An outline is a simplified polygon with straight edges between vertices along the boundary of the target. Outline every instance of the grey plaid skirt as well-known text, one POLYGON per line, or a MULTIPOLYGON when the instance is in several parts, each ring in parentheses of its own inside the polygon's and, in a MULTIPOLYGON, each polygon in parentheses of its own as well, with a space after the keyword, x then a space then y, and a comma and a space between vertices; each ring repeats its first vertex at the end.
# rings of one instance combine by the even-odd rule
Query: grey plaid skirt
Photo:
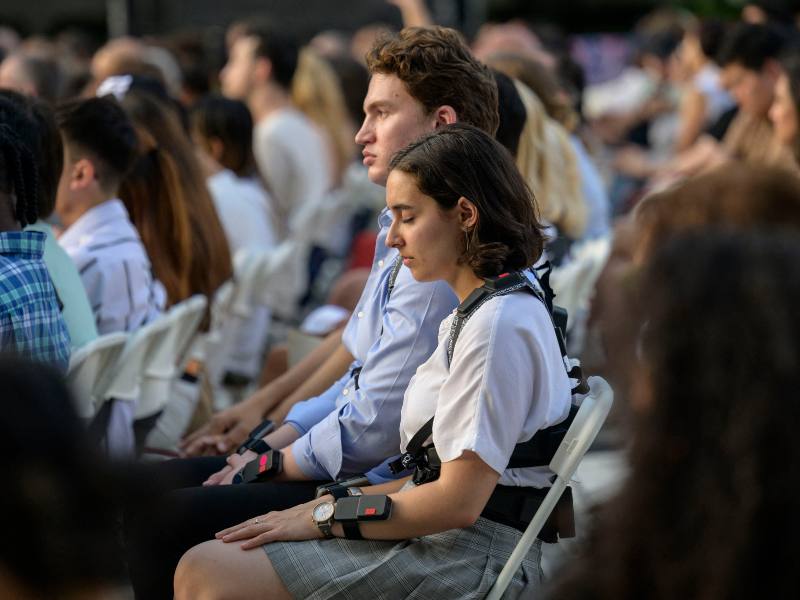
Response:
MULTIPOLYGON (((481 518, 473 526, 402 541, 384 541, 335 539, 298 542, 278 542, 263 546, 276 571, 294 598, 320 600, 332 599, 379 600, 416 599, 420 600, 481 599, 485 597, 521 536, 518 530, 481 518)), ((540 566, 541 543, 537 540, 518 570, 504 598, 535 598, 543 577, 540 566)))

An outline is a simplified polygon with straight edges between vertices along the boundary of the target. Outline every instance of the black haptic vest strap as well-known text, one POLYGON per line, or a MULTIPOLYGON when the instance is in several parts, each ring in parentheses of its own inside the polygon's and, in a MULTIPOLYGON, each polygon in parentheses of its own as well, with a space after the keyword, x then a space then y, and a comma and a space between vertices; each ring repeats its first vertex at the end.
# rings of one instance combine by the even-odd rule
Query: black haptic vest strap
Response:
MULTIPOLYGON (((533 271, 541 283, 542 290, 537 289, 524 274, 518 272, 504 275, 495 279, 487 280, 483 286, 473 291, 458 307, 451 326, 448 344, 448 361, 452 362, 456 342, 464 325, 480 306, 492 298, 523 290, 531 293, 542 302, 548 310, 562 353, 562 359, 567 360, 562 330, 556 322, 552 315, 554 294, 549 284, 551 266, 548 262, 533 271), (543 276, 537 273, 543 269, 543 276)), ((507 468, 522 468, 548 465, 577 413, 577 407, 572 405, 566 418, 561 422, 539 431, 530 440, 516 444, 507 468)), ((394 474, 411 469, 415 470, 413 479, 416 484, 436 480, 441 463, 433 445, 423 445, 432 435, 434 419, 432 416, 412 438, 407 445, 405 453, 388 465, 394 474)), ((578 379, 578 385, 573 389, 573 393, 585 393, 589 390, 578 365, 569 370, 568 377, 578 379)))
MULTIPOLYGON (((387 297, 386 302, 388 302, 391 296, 402 265, 402 256, 398 255, 395 260, 388 279, 387 288, 387 297)), ((359 378, 362 367, 357 367, 351 370, 351 376, 354 380, 354 386, 357 391, 359 388, 359 378)), ((382 335, 383 330, 382 328, 381 333, 382 335)))

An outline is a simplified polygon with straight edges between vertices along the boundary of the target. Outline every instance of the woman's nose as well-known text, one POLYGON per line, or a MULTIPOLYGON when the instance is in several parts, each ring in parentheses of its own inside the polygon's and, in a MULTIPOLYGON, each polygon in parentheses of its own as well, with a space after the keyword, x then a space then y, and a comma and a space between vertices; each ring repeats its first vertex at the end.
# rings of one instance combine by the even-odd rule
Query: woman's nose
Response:
POLYGON ((387 247, 394 248, 398 248, 401 244, 401 237, 397 234, 396 227, 396 221, 393 221, 388 231, 385 243, 387 247))

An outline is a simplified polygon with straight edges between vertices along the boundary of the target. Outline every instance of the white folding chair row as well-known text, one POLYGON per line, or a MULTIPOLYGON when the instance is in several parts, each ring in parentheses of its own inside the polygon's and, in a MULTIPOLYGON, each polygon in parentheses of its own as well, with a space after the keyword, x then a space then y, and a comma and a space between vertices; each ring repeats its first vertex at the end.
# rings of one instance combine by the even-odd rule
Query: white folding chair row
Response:
POLYGON ((67 377, 67 381, 74 397, 76 411, 81 418, 90 419, 94 416, 96 409, 107 396, 106 392, 112 380, 113 371, 129 335, 123 332, 116 332, 101 336, 87 343, 73 352, 70 361, 67 377))
POLYGON ((85 418, 92 418, 108 398, 115 398, 138 404, 137 418, 150 415, 159 410, 168 398, 163 389, 178 375, 190 341, 201 321, 206 307, 206 299, 202 296, 195 296, 172 307, 169 312, 130 334, 121 332, 104 335, 90 342, 74 352, 70 362, 67 379, 76 399, 78 413, 85 418))
POLYGON ((556 477, 552 485, 522 536, 487 596, 487 600, 500 600, 517 570, 533 544, 576 471, 582 459, 595 439, 607 417, 613 402, 613 391, 605 380, 599 377, 589 377, 590 392, 584 399, 571 425, 549 465, 556 477))

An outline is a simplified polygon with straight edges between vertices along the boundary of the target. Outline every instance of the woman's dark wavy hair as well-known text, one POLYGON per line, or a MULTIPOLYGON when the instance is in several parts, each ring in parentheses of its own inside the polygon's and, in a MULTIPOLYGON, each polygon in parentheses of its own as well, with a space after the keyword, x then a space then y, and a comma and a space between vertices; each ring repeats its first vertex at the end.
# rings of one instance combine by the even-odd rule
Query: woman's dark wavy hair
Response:
POLYGON ((413 175, 421 192, 435 200, 443 210, 453 209, 461 196, 472 202, 478 208, 478 224, 466 235, 462 261, 470 266, 478 277, 494 277, 504 272, 522 269, 535 263, 543 252, 544 237, 534 196, 519 173, 512 157, 504 147, 479 128, 460 123, 445 126, 425 135, 398 152, 390 162, 390 171, 395 169, 413 175))
POLYGON ((797 598, 799 587, 796 570, 800 553, 793 541, 800 535, 800 514, 796 509, 796 495, 800 485, 799 412, 794 402, 800 355, 800 243, 795 232, 773 230, 736 233, 729 229, 705 230, 674 238, 656 251, 640 278, 640 323, 647 321, 641 337, 642 364, 635 366, 642 374, 643 410, 638 414, 631 456, 632 473, 621 492, 602 509, 597 528, 581 559, 569 565, 548 596, 560 600, 587 599, 682 598, 712 599, 797 598))

